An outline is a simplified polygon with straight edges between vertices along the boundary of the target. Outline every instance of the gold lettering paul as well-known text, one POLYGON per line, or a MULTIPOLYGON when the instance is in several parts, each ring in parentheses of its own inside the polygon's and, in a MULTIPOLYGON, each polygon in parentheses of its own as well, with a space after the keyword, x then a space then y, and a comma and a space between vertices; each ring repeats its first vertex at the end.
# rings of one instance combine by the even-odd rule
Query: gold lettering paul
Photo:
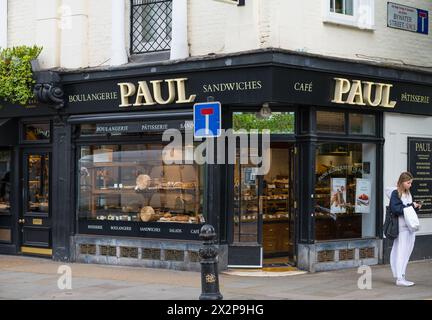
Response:
POLYGON ((425 152, 432 152, 432 147, 430 143, 415 143, 415 145, 416 151, 425 152))
POLYGON ((194 102, 196 95, 191 95, 186 98, 186 90, 185 83, 188 78, 175 78, 177 79, 157 80, 149 81, 152 89, 146 81, 138 81, 138 87, 134 84, 129 82, 117 83, 120 89, 121 103, 118 107, 143 106, 147 106, 159 104, 164 105, 164 104, 181 103, 189 103, 194 102), (164 86, 166 87, 168 94, 167 96, 163 96, 162 90, 164 86), (132 103, 132 99, 134 99, 134 103, 132 103))
POLYGON ((393 85, 366 81, 354 80, 350 81, 344 78, 334 78, 336 82, 333 103, 357 105, 390 108, 394 108, 396 104, 396 101, 390 101, 390 91, 393 85))

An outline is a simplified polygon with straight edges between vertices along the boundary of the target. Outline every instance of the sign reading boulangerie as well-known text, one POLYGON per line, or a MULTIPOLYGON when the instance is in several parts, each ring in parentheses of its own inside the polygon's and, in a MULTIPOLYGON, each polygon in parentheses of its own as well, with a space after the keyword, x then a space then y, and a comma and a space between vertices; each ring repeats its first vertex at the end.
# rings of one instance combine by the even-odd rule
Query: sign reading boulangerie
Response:
POLYGON ((432 214, 432 170, 431 172, 432 164, 432 139, 426 138, 422 138, 408 137, 408 170, 414 175, 414 180, 411 189, 412 196, 414 201, 422 201, 423 205, 419 213, 422 214, 432 214))

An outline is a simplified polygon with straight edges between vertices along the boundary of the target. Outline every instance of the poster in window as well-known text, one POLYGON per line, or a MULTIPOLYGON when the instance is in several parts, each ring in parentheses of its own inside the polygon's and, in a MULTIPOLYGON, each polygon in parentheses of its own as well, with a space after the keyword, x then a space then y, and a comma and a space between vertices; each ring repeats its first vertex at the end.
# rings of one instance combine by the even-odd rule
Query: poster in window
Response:
POLYGON ((362 179, 358 178, 357 180, 356 178, 356 191, 355 212, 358 213, 369 213, 370 211, 370 203, 371 189, 371 185, 370 180, 366 179, 362 179))
POLYGON ((330 212, 333 213, 345 213, 346 211, 346 178, 332 178, 331 181, 331 191, 330 212))

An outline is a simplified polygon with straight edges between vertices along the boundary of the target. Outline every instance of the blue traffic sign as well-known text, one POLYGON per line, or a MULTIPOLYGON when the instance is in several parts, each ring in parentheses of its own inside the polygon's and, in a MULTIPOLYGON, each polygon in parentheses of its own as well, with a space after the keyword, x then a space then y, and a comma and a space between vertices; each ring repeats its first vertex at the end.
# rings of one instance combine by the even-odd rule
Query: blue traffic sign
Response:
POLYGON ((428 11, 419 9, 417 9, 417 15, 418 19, 417 28, 417 33, 428 34, 429 20, 428 11))
POLYGON ((221 133, 221 106, 220 102, 207 102, 203 103, 196 103, 194 106, 193 116, 194 126, 194 137, 198 138, 213 137, 219 137, 221 133))

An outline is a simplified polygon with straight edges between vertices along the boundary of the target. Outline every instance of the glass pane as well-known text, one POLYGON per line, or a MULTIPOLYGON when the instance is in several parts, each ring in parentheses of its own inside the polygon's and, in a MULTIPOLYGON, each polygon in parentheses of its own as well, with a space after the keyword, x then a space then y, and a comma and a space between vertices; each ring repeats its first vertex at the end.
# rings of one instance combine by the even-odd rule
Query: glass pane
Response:
POLYGON ((344 0, 335 0, 335 12, 338 13, 343 13, 344 7, 343 2, 344 4, 344 0))
POLYGON ((353 16, 353 0, 344 0, 345 7, 344 10, 344 14, 353 16))
POLYGON ((271 134, 293 134, 294 132, 295 119, 294 112, 271 112, 271 114, 264 115, 259 112, 233 112, 233 127, 234 131, 242 129, 249 131, 252 129, 256 129, 260 131, 264 129, 269 129, 271 132, 271 134))
POLYGON ((0 214, 9 214, 10 210, 10 203, 11 181, 11 151, 0 151, 0 209, 0 214))
POLYGON ((338 133, 345 133, 345 114, 336 112, 317 111, 317 132, 338 133))
POLYGON ((29 155, 28 158, 27 169, 28 167, 28 184, 27 188, 28 200, 27 207, 28 211, 35 212, 49 212, 49 156, 41 154, 34 155, 29 155))
POLYGON ((371 135, 375 135, 376 131, 375 130, 375 116, 373 115, 361 114, 349 114, 349 119, 350 133, 352 134, 371 135))
POLYGON ((315 199, 315 232, 316 240, 324 240, 371 237, 375 236, 376 196, 376 148, 374 144, 363 144, 359 143, 351 144, 329 143, 321 143, 316 149, 316 176, 315 199))
POLYGON ((204 223, 202 188, 203 188, 202 168, 193 164, 173 164, 167 165, 164 161, 162 144, 135 144, 131 145, 113 145, 85 146, 81 147, 81 156, 79 160, 80 175, 79 210, 79 217, 86 219, 153 222, 204 223))
POLYGON ((50 124, 48 123, 39 123, 35 124, 25 124, 24 127, 24 139, 28 141, 47 140, 51 139, 50 138, 50 124))
POLYGON ((7 228, 0 228, 0 242, 12 243, 12 230, 7 228))
MULTIPOLYGON (((271 166, 269 171, 264 177, 263 200, 263 230, 262 239, 264 258, 278 258, 278 261, 283 261, 288 262, 288 256, 291 256, 293 252, 293 244, 291 240, 291 234, 293 223, 293 216, 290 209, 291 199, 292 184, 290 185, 290 158, 290 152, 288 144, 284 143, 271 143, 271 166)), ((265 262, 270 263, 275 262, 275 260, 266 260, 265 262)))
POLYGON ((237 149, 237 157, 235 166, 234 187, 234 242, 243 242, 258 243, 258 225, 259 203, 258 176, 256 175, 258 168, 251 164, 240 164, 240 149, 237 149))
POLYGON ((353 13, 353 0, 330 0, 330 11, 333 12, 341 14, 351 15, 352 17, 353 13))

